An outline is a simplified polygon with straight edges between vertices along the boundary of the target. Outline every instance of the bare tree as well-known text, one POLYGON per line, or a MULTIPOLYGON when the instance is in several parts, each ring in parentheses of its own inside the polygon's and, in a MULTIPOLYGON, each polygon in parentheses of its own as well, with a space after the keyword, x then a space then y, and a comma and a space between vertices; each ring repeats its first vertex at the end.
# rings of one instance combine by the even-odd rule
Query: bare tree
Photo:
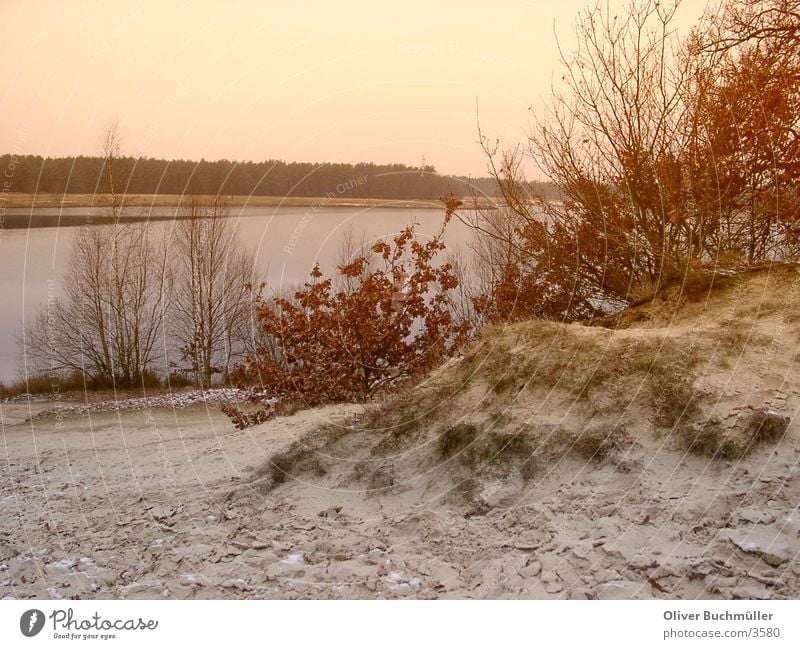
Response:
POLYGON ((502 151, 479 131, 480 140, 503 202, 500 211, 475 210, 466 218, 482 237, 495 242, 482 251, 492 259, 494 287, 483 306, 490 318, 523 317, 575 318, 590 315, 597 305, 626 299, 635 288, 680 272, 687 235, 669 219, 671 208, 661 182, 672 174, 672 166, 682 147, 681 123, 688 62, 680 57, 681 48, 672 27, 677 5, 645 0, 615 14, 603 3, 579 13, 576 23, 577 49, 570 54, 562 53, 563 73, 545 110, 538 115, 526 145, 502 151), (557 186, 563 200, 553 201, 532 192, 521 169, 528 158, 557 186))
POLYGON ((121 202, 118 192, 117 179, 115 173, 115 163, 121 155, 122 138, 120 126, 117 120, 113 120, 107 124, 102 133, 101 137, 100 148, 104 163, 104 169, 108 184, 109 206, 111 214, 115 221, 119 218, 121 211, 121 202))
POLYGON ((696 35, 698 44, 706 51, 715 52, 725 52, 745 44, 767 44, 772 49, 777 49, 796 57, 800 51, 800 0, 738 0, 726 4, 722 12, 711 12, 705 16, 702 26, 696 35))
POLYGON ((90 382, 107 387, 133 387, 141 382, 158 356, 158 342, 163 333, 164 314, 168 303, 169 281, 166 246, 152 241, 145 226, 116 224, 107 226, 85 226, 74 240, 70 262, 65 276, 63 293, 40 312, 26 331, 24 351, 37 368, 51 372, 81 372, 90 382))
POLYGON ((237 227, 227 214, 227 206, 220 197, 207 200, 192 197, 187 214, 174 223, 172 234, 172 254, 175 279, 173 304, 171 314, 171 329, 179 345, 183 370, 191 374, 200 385, 208 387, 216 374, 227 375, 233 363, 240 360, 246 350, 253 313, 253 287, 256 283, 254 258, 242 248, 237 227))
POLYGON ((110 185, 112 225, 84 225, 75 237, 61 295, 54 297, 26 328, 22 336, 23 352, 37 369, 51 373, 80 372, 91 382, 107 387, 133 387, 143 380, 158 356, 158 340, 164 335, 163 326, 169 299, 171 279, 167 262, 168 256, 165 240, 154 241, 147 224, 125 223, 120 218, 120 203, 114 182, 114 162, 120 154, 120 136, 118 126, 114 123, 104 131, 101 144, 110 185))
POLYGON ((706 45, 700 30, 683 37, 674 28, 677 3, 643 0, 613 11, 607 2, 581 12, 576 22, 577 50, 562 56, 563 74, 546 109, 537 116, 527 144, 505 152, 478 132, 503 201, 500 213, 477 210, 465 218, 481 236, 495 243, 490 247, 500 264, 483 308, 492 316, 575 318, 589 315, 598 307, 622 305, 692 273, 762 261, 796 252, 800 241, 800 201, 796 187, 799 155, 800 71, 792 39, 797 23, 795 0, 730 1, 710 18, 711 45, 706 45), (558 188, 563 200, 554 201, 532 194, 522 172, 524 160, 531 160, 558 188))

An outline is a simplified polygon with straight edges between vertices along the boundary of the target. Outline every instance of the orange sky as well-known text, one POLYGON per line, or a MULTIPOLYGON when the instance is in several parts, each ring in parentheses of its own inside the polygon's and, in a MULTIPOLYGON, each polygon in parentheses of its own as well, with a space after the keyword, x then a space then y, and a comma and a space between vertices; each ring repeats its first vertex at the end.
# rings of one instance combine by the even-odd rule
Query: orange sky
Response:
MULTIPOLYGON (((248 1, 22 1, 0 0, 0 152, 36 153, 42 155, 97 155, 100 132, 115 117, 122 126, 124 154, 167 158, 260 160, 274 157, 291 161, 396 162, 418 165, 423 157, 443 173, 485 175, 485 161, 476 142, 475 102, 478 98, 484 133, 509 145, 522 139, 530 120, 529 106, 539 106, 559 65, 554 30, 568 49, 574 16, 587 0, 446 1, 431 0, 306 2, 248 1)), ((684 0, 682 14, 687 24, 702 12, 706 0, 684 0)))

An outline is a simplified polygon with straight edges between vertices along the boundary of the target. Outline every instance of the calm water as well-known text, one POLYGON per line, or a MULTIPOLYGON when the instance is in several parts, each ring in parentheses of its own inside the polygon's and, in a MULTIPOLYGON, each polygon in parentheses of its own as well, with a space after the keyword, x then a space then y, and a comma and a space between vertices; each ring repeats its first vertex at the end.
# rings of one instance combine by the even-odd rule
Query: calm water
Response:
MULTIPOLYGON (((255 255, 259 268, 270 285, 277 288, 295 285, 305 280, 314 263, 319 262, 324 272, 330 272, 338 260, 342 243, 349 235, 359 242, 364 238, 369 242, 395 234, 407 225, 416 222, 418 232, 425 237, 437 233, 443 217, 443 210, 431 209, 361 208, 327 207, 315 209, 311 207, 235 207, 233 220, 237 223, 243 244, 255 255)), ((59 296, 72 242, 80 228, 62 227, 0 231, 0 285, 3 307, 0 311, 0 381, 8 382, 20 377, 25 360, 15 339, 26 322, 31 320, 52 294, 59 296)), ((448 229, 447 242, 450 249, 465 248, 470 236, 468 228, 454 221, 448 229)), ((87 214, 86 208, 66 208, 61 214, 80 216, 87 214)), ((147 226, 160 233, 170 226, 169 222, 161 221, 147 226)))

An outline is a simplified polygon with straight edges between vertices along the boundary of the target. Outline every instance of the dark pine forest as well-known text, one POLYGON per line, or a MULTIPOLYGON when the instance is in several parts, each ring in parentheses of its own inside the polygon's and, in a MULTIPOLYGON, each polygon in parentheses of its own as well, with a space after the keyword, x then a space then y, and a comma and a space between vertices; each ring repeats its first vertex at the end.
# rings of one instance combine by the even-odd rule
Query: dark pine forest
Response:
MULTIPOLYGON (((493 178, 474 178, 439 175, 433 166, 413 167, 401 164, 287 162, 276 160, 258 162, 166 160, 159 159, 123 157, 113 160, 113 173, 116 192, 130 194, 248 195, 261 196, 321 197, 332 194, 342 198, 433 199, 452 193, 460 197, 472 195, 494 196, 498 194, 496 182, 493 178)), ((6 191, 28 193, 81 194, 108 193, 110 189, 105 158, 85 156, 50 158, 32 155, 6 155, 0 156, 0 163, 5 168, 13 164, 14 172, 6 191)), ((552 186, 542 183, 531 183, 531 188, 544 192, 548 198, 556 198, 557 194, 552 186)))

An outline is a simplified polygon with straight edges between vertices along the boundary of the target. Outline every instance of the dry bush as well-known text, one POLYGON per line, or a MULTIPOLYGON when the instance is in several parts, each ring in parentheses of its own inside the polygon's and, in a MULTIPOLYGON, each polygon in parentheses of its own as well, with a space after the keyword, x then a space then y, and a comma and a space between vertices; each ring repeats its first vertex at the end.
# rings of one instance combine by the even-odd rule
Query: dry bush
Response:
POLYGON ((750 443, 769 442, 775 441, 781 439, 784 435, 789 425, 790 421, 789 417, 781 415, 775 411, 769 410, 761 410, 755 412, 748 421, 745 433, 745 437, 750 443))
POLYGON ((308 406, 333 401, 364 401, 420 376, 462 347, 468 341, 469 323, 456 321, 451 307, 450 293, 459 285, 450 265, 437 263, 437 256, 444 248, 443 233, 459 202, 450 199, 441 231, 428 241, 422 242, 410 226, 390 242, 380 241, 373 245, 369 254, 359 256, 337 267, 337 284, 315 267, 308 282, 290 298, 280 297, 262 300, 256 310, 259 328, 270 344, 261 346, 238 373, 239 379, 253 386, 255 391, 279 398, 302 399, 308 406))
POLYGON ((275 410, 261 409, 248 412, 242 410, 238 407, 231 404, 226 404, 222 403, 219 407, 222 413, 226 415, 233 423, 236 429, 243 430, 249 427, 264 423, 276 415, 275 410))
MULTIPOLYGON (((242 430, 246 428, 264 423, 275 417, 284 416, 291 416, 300 410, 304 408, 304 404, 290 399, 285 399, 268 404, 265 406, 251 407, 243 409, 236 405, 230 404, 224 404, 220 405, 220 409, 234 424, 237 429, 242 430)), ((253 400, 260 403, 258 399, 253 400)))

